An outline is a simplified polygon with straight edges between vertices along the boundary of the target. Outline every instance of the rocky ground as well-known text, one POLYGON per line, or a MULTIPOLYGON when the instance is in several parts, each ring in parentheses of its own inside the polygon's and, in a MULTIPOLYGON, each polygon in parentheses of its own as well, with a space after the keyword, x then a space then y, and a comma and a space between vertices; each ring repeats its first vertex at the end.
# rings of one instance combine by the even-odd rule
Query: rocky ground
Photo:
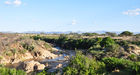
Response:
MULTIPOLYGON (((21 69, 25 71, 27 72, 25 73, 30 73, 34 71, 37 72, 41 71, 45 68, 49 69, 48 70, 48 72, 53 72, 59 69, 61 69, 66 66, 67 66, 68 63, 70 58, 71 57, 75 55, 75 52, 71 50, 72 51, 67 51, 59 49, 58 50, 58 46, 57 48, 53 48, 53 53, 49 56, 53 57, 54 55, 58 57, 52 58, 38 59, 34 59, 26 60, 22 62, 11 64, 7 64, 6 67, 14 68, 21 69)), ((44 54, 49 55, 49 53, 46 53, 44 54)))
POLYGON ((28 73, 35 71, 40 71, 44 69, 44 68, 48 68, 49 70, 47 71, 52 72, 56 70, 57 69, 63 68, 62 67, 67 65, 69 58, 74 55, 74 51, 68 51, 59 49, 61 48, 56 47, 52 47, 52 45, 43 41, 39 40, 34 40, 29 37, 25 36, 23 36, 15 34, 6 34, 0 33, 0 64, 2 64, 6 67, 11 68, 21 69, 27 72, 28 73))

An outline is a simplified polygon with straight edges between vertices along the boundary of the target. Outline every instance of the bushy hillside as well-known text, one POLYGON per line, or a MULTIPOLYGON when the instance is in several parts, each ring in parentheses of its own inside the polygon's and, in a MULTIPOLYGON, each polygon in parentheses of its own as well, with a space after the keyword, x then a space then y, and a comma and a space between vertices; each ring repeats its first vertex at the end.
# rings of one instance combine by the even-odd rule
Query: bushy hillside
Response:
POLYGON ((14 64, 12 63, 17 63, 21 61, 23 61, 29 59, 41 59, 49 57, 55 58, 57 56, 55 55, 50 52, 51 48, 51 45, 45 42, 44 41, 31 39, 30 37, 24 36, 20 36, 16 34, 1 34, 0 37, 0 52, 1 50, 0 55, 0 63, 3 64, 10 63, 14 64))

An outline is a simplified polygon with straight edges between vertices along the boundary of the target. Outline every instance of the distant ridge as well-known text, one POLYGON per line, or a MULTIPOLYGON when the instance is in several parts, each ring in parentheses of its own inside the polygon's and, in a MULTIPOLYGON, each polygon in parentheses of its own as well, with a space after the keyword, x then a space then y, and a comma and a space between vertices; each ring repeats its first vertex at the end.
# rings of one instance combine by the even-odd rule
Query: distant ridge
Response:
MULTIPOLYGON (((43 33, 46 34, 63 34, 76 33, 80 33, 78 34, 85 33, 94 33, 103 34, 107 32, 112 32, 118 34, 119 34, 124 31, 87 31, 89 32, 79 31, 74 32, 72 31, 64 31, 66 32, 56 31, 49 32, 39 31, 26 31, 28 32, 23 32, 21 33, 26 33, 39 34, 43 33)), ((135 34, 139 34, 140 32, 132 32, 135 34)))

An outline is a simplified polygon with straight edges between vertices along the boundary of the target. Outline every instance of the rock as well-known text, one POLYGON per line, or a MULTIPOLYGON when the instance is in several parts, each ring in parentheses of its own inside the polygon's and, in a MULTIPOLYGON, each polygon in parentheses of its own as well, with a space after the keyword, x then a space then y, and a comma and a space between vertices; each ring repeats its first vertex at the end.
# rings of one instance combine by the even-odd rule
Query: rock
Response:
POLYGON ((47 63, 44 65, 47 67, 50 65, 47 63))
POLYGON ((140 50, 134 50, 130 52, 133 53, 137 55, 140 55, 140 50))
POLYGON ((64 56, 64 58, 69 59, 69 56, 64 56))
POLYGON ((26 72, 27 73, 31 72, 35 70, 42 70, 46 67, 45 66, 44 64, 40 64, 39 62, 35 61, 27 61, 29 62, 24 62, 23 65, 20 65, 24 67, 23 68, 26 72))
POLYGON ((37 64, 34 66, 34 70, 43 70, 45 67, 45 65, 43 64, 37 64), (36 68, 35 69, 35 67, 36 67, 36 68))
POLYGON ((120 70, 118 69, 116 69, 112 72, 120 72, 120 70))
POLYGON ((20 56, 21 57, 12 58, 11 61, 12 64, 19 63, 21 61, 28 60, 29 59, 33 59, 33 55, 32 57, 31 53, 28 52, 26 53, 25 54, 20 56))
POLYGON ((52 59, 52 57, 45 57, 48 59, 52 59))
POLYGON ((35 58, 42 59, 47 59, 45 58, 49 59, 52 59, 58 57, 58 56, 54 54, 49 51, 41 49, 42 50, 40 50, 36 53, 37 57, 35 58))
POLYGON ((136 45, 134 45, 130 44, 128 48, 130 51, 135 50, 140 50, 140 48, 136 45))
POLYGON ((131 54, 134 53, 132 54, 140 55, 140 47, 139 47, 136 45, 129 45, 128 49, 129 49, 131 54))
POLYGON ((62 66, 62 64, 59 64, 55 67, 57 68, 61 68, 62 66))

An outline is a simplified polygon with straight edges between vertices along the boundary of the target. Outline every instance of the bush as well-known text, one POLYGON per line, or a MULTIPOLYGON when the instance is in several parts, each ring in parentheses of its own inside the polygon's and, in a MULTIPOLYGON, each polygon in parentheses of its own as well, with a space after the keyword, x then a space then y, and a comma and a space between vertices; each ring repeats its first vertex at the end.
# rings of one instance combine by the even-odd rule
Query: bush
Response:
POLYGON ((26 50, 33 51, 34 50, 34 46, 27 43, 23 43, 22 45, 24 49, 25 48, 26 50))
POLYGON ((135 61, 137 60, 137 56, 134 54, 130 54, 132 55, 128 56, 129 59, 135 61))
POLYGON ((81 52, 77 52, 76 56, 71 59, 70 62, 69 66, 68 66, 63 69, 63 75, 92 75, 96 74, 94 75, 99 74, 103 74, 105 71, 104 67, 105 69, 105 64, 101 62, 99 62, 93 59, 87 57, 83 55, 82 54, 81 52))
POLYGON ((19 50, 19 53, 24 54, 28 51, 25 49, 21 49, 23 50, 19 50))
POLYGON ((108 32, 106 32, 106 35, 113 37, 116 37, 118 35, 116 33, 108 32))
POLYGON ((117 44, 113 44, 108 46, 104 49, 108 52, 110 51, 111 52, 116 52, 120 50, 120 46, 117 44))
POLYGON ((50 45, 47 43, 44 44, 44 45, 46 49, 51 49, 52 48, 51 45, 50 45))
POLYGON ((120 46, 124 47, 128 45, 129 43, 129 42, 125 40, 122 40, 117 42, 120 46))
POLYGON ((103 58, 103 60, 102 60, 106 65, 106 70, 110 72, 116 69, 122 70, 123 71, 124 70, 133 74, 133 75, 138 74, 140 74, 140 62, 133 62, 129 60, 124 59, 120 59, 112 57, 108 57, 110 58, 103 58))
POLYGON ((10 51, 13 53, 14 56, 17 52, 17 49, 15 48, 10 51))
POLYGON ((48 75, 48 73, 44 70, 41 72, 36 74, 39 75, 48 75))
POLYGON ((132 36, 133 34, 134 33, 127 31, 125 31, 120 34, 118 35, 121 36, 132 36))
POLYGON ((0 67, 0 75, 26 75, 26 73, 22 70, 10 69, 8 68, 0 67))
POLYGON ((0 60, 4 59, 3 58, 3 56, 0 56, 0 60))
POLYGON ((5 52, 4 50, 4 54, 8 56, 12 56, 13 54, 10 50, 6 50, 5 52))
POLYGON ((97 33, 82 33, 82 35, 87 36, 91 36, 100 35, 97 33))
POLYGON ((112 45, 116 43, 115 42, 112 38, 108 37, 107 37, 103 39, 100 44, 102 48, 103 47, 107 47, 112 45))

